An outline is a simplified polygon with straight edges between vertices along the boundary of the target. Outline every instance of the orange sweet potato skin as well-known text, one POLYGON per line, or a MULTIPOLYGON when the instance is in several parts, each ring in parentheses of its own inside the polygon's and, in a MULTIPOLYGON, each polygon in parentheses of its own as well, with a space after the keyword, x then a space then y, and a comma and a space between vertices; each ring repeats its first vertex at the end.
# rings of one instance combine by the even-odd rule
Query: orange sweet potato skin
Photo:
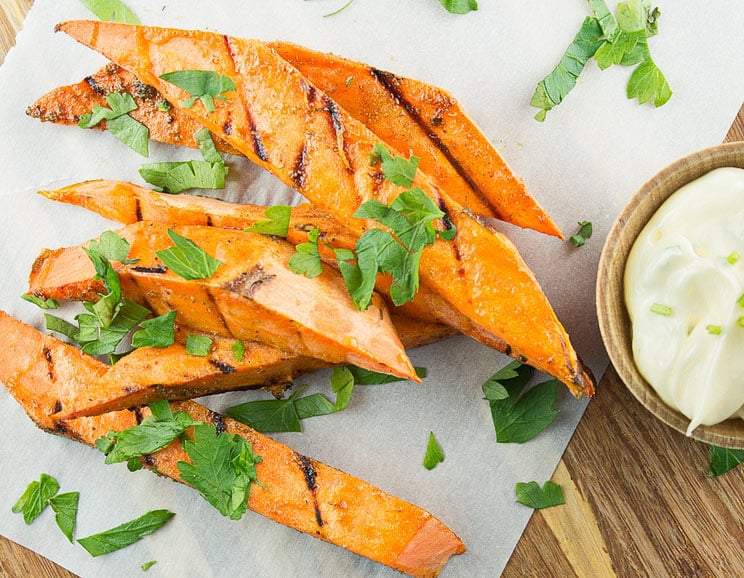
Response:
MULTIPOLYGON (((186 411, 196 420, 215 425, 218 430, 243 436, 263 460, 256 468, 258 478, 266 487, 253 486, 247 506, 259 514, 414 576, 436 576, 451 555, 465 552, 464 545, 454 533, 427 511, 390 495, 363 481, 302 455, 246 426, 218 414, 194 402, 172 403, 173 411, 186 411)), ((59 421, 55 417, 61 406, 89 393, 89 385, 107 370, 106 365, 70 346, 48 336, 0 311, 0 332, 6 336, 6 346, 0 350, 0 380, 36 424, 44 430, 64 435, 91 445, 108 431, 119 431, 134 426, 148 410, 123 410, 98 416, 59 421)), ((175 442, 165 449, 148 456, 144 465, 180 482, 177 461, 189 461, 179 443, 175 442)))

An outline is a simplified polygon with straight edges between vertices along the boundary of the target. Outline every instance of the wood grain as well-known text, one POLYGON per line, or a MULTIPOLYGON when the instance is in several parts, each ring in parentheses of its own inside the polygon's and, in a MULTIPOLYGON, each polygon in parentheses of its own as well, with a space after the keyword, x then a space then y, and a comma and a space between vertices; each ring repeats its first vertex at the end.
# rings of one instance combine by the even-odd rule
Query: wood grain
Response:
MULTIPOLYGON (((552 479, 564 488, 567 504, 535 513, 503 574, 506 578, 527 577, 613 577, 744 576, 744 558, 740 555, 744 540, 744 468, 739 468, 719 478, 707 479, 708 449, 683 436, 656 420, 633 398, 611 368, 605 374, 552 479)), ((0 537, 0 576, 10 578, 71 578, 75 575, 5 538, 0 537)), ((31 4, 31 0, 3 0, 0 4, 0 57, 4 58, 31 4)), ((744 104, 728 134, 727 140, 744 140, 744 104)))

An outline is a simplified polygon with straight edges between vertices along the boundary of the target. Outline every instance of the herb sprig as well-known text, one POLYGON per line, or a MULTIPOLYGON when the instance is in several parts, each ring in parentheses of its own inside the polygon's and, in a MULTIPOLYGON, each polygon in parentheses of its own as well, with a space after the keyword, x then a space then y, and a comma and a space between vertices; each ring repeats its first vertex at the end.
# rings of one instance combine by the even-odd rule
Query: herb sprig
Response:
POLYGON ((91 113, 86 113, 80 118, 78 125, 82 128, 92 128, 105 119, 107 130, 116 138, 136 152, 146 157, 149 155, 149 130, 146 126, 127 114, 138 108, 131 94, 113 92, 105 96, 109 108, 98 106, 94 106, 91 113))
POLYGON ((215 111, 214 100, 226 101, 225 93, 237 90, 235 83, 230 77, 207 70, 181 70, 162 74, 159 78, 177 86, 191 95, 180 103, 184 108, 192 108, 197 100, 201 101, 206 111, 211 113, 215 111))
POLYGON ((515 487, 515 491, 517 496, 517 502, 537 510, 558 505, 564 504, 565 502, 563 491, 560 485, 548 480, 541 489, 536 481, 526 482, 518 482, 515 487))

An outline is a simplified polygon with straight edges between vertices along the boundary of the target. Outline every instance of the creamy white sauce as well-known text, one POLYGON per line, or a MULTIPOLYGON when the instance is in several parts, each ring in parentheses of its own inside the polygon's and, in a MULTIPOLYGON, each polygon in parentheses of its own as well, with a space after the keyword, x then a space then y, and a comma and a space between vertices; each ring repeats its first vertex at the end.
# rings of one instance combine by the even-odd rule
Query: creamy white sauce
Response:
POLYGON ((625 300, 632 323, 633 354, 638 369, 666 403, 690 419, 688 435, 699 425, 712 425, 736 416, 744 418, 744 325, 744 306, 736 302, 744 295, 744 169, 724 168, 715 170, 676 191, 658 210, 642 231, 631 250, 625 269, 625 300), (650 311, 656 304, 672 308, 669 316, 650 311))

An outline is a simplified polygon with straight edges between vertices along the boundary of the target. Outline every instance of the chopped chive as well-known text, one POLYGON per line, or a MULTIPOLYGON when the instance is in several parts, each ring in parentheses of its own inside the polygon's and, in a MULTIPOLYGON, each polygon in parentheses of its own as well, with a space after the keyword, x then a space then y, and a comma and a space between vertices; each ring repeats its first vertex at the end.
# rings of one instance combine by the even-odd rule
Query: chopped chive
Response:
POLYGON ((658 303, 654 303, 650 308, 651 312, 656 314, 669 317, 673 312, 673 308, 670 306, 658 303))
POLYGON ((728 255, 726 259, 729 264, 733 265, 737 263, 740 260, 741 256, 738 252, 733 252, 728 255))
POLYGON ((722 332, 722 327, 719 325, 716 325, 710 324, 706 326, 706 330, 707 330, 709 334, 716 335, 720 335, 722 332))

